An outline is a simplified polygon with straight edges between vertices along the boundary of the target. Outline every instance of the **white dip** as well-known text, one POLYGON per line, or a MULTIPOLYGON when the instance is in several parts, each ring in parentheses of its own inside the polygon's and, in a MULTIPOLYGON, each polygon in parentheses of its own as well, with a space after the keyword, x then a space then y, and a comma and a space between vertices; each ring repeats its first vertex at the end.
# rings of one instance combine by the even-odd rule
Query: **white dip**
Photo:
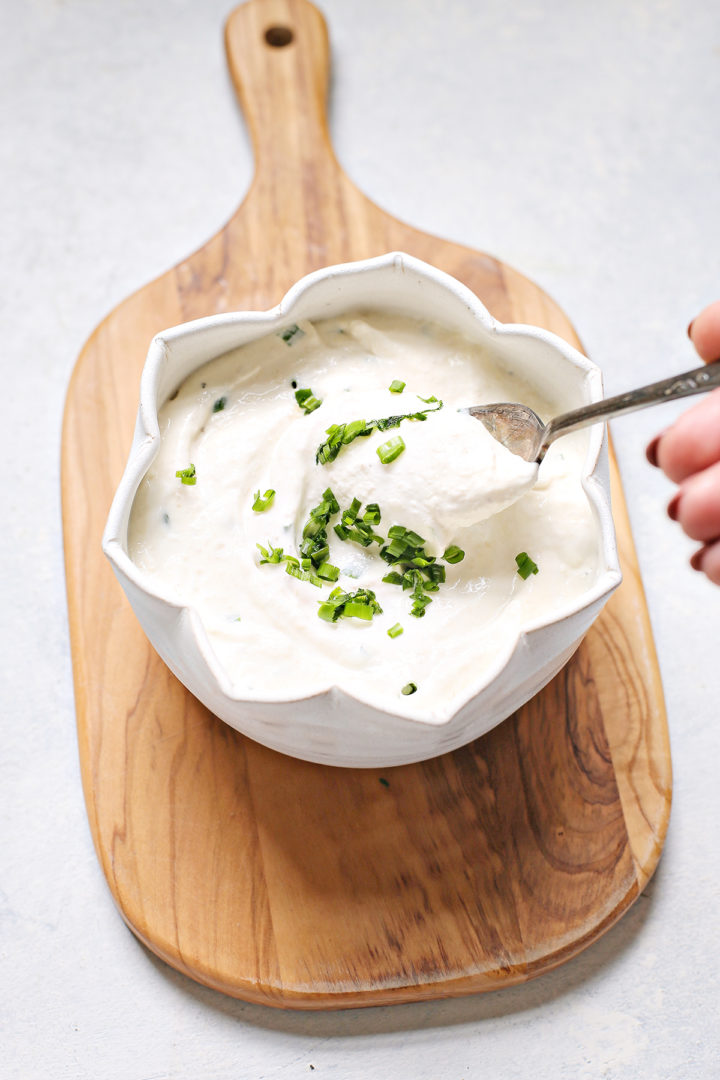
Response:
POLYGON ((487 352, 450 330, 398 316, 375 314, 305 323, 285 341, 280 333, 264 338, 210 362, 188 378, 160 412, 161 447, 135 498, 129 529, 129 556, 146 573, 153 591, 199 612, 211 645, 240 698, 289 701, 337 686, 379 708, 428 720, 446 719, 508 655, 520 629, 554 618, 573 606, 597 578, 599 547, 595 517, 580 482, 585 443, 582 432, 553 445, 540 470, 506 451, 462 407, 494 401, 519 400, 546 416, 554 410, 529 387, 501 368, 487 352), (434 592, 420 588, 422 617, 411 614, 414 590, 381 580, 398 568, 381 559, 379 542, 366 547, 334 534, 342 514, 330 516, 325 561, 339 570, 339 579, 316 585, 287 574, 287 562, 261 564, 259 545, 299 559, 305 524, 329 487, 342 511, 359 499, 361 522, 368 502, 378 504, 382 520, 370 530, 387 542, 390 527, 399 525, 418 533, 446 575, 434 592), (347 442, 332 462, 316 464, 316 453, 331 426, 419 412, 427 415, 347 442), (319 617, 320 603, 338 586, 344 594, 371 589, 383 611, 368 620, 342 616, 334 623, 319 617), (376 449, 400 436, 406 449, 386 465, 376 449), (322 405, 306 415, 294 390, 309 388, 322 405), (515 556, 525 551, 540 569, 524 579, 519 575, 515 556), (267 511, 253 511, 255 493, 277 492, 267 511), (462 562, 446 562, 441 558, 450 545, 464 550, 462 562), (197 482, 188 485, 175 475, 194 464, 197 482), (389 392, 394 379, 407 384, 401 393, 389 392), (393 638, 386 632, 397 623, 404 631, 393 638))

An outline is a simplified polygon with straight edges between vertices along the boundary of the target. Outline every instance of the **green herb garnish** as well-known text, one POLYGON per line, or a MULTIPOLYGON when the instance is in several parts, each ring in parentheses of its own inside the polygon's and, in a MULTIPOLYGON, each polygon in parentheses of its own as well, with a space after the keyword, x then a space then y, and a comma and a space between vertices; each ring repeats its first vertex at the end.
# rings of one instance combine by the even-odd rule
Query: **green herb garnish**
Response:
POLYGON ((320 588, 324 583, 322 579, 315 573, 312 564, 304 567, 299 560, 293 556, 285 556, 285 565, 286 573, 302 581, 307 581, 320 588))
POLYGON ((294 338, 303 336, 304 332, 296 323, 279 332, 279 335, 286 344, 290 345, 294 338))
POLYGON ((444 403, 436 398, 426 399, 436 403, 434 408, 429 408, 415 412, 368 421, 358 420, 347 423, 336 424, 326 429, 326 433, 329 437, 317 449, 315 459, 317 464, 325 465, 335 460, 342 448, 359 437, 368 437, 375 429, 383 432, 391 428, 398 427, 403 420, 426 421, 428 413, 440 410, 444 403))
POLYGON ((359 589, 353 594, 344 593, 339 587, 331 591, 327 599, 319 602, 318 617, 330 622, 336 622, 341 618, 355 617, 367 621, 371 621, 375 614, 382 614, 382 609, 375 597, 373 590, 359 589))
POLYGON ((417 685, 412 682, 410 682, 403 687, 401 693, 406 696, 414 694, 417 690, 417 685))
POLYGON ((445 551, 442 557, 445 561, 451 564, 455 564, 461 562, 465 556, 465 551, 454 545, 450 545, 445 551))
POLYGON ((423 617, 425 613, 425 609, 433 600, 423 590, 422 586, 419 583, 412 595, 413 602, 411 608, 410 614, 416 617, 423 617))
POLYGON ((311 389, 307 388, 295 390, 295 397, 298 404, 303 410, 306 415, 308 415, 320 407, 323 401, 315 397, 311 389))
POLYGON ((261 498, 260 491, 255 492, 254 501, 252 506, 252 510, 259 513, 268 510, 273 503, 276 492, 272 489, 268 489, 261 498))
POLYGON ((525 580, 532 574, 538 574, 538 567, 526 552, 522 552, 515 556, 518 574, 525 580))
POLYGON ((182 484, 191 486, 196 484, 197 477, 196 476, 196 472, 194 464, 190 464, 188 468, 176 471, 176 477, 181 479, 182 484))
POLYGON ((326 562, 320 565, 317 570, 317 575, 321 578, 327 581, 337 581, 340 572, 338 567, 326 562))
POLYGON ((222 396, 214 402, 212 410, 213 414, 223 410, 227 402, 227 396, 222 396))
POLYGON ((407 383, 399 380, 393 380, 389 387, 389 391, 393 393, 402 393, 407 383))
MULTIPOLYGON (((423 617, 432 597, 446 579, 445 567, 425 549, 425 538, 401 525, 393 525, 388 531, 387 540, 375 531, 382 517, 378 503, 368 503, 363 513, 361 501, 357 498, 342 512, 331 489, 327 487, 318 506, 311 509, 304 527, 299 552, 300 558, 283 554, 283 549, 257 544, 262 557, 259 563, 284 564, 289 575, 318 586, 328 582, 336 582, 340 574, 339 568, 328 561, 329 552, 328 529, 332 518, 339 513, 341 518, 334 526, 335 533, 342 541, 353 541, 367 548, 373 543, 381 545, 380 556, 391 567, 382 580, 411 592, 411 614, 417 618, 423 617)), ((334 623, 341 617, 369 620, 383 611, 370 590, 360 589, 355 593, 345 593, 337 586, 324 601, 320 601, 319 617, 334 623)), ((454 544, 446 549, 443 558, 446 562, 460 562, 465 553, 454 544)), ((265 508, 264 502, 275 493, 268 490, 263 500, 258 490, 253 508, 265 508)), ((397 623, 386 632, 392 638, 400 636, 404 628, 397 623)))
POLYGON ((380 460, 383 464, 388 464, 395 460, 406 448, 404 441, 401 436, 396 436, 387 441, 376 448, 376 452, 380 460))
POLYGON ((303 537, 300 547, 300 554, 305 557, 311 559, 314 566, 318 567, 326 562, 329 551, 327 529, 330 518, 339 511, 339 505, 330 488, 324 491, 321 503, 310 511, 308 519, 303 529, 303 537))
POLYGON ((283 548, 274 548, 268 540, 268 547, 267 549, 258 543, 255 546, 260 550, 262 557, 259 564, 280 564, 284 559, 283 548))
MULTIPOLYGON (((327 528, 330 517, 339 512, 339 506, 329 487, 324 493, 322 502, 311 510, 303 531, 303 539, 300 546, 300 558, 289 555, 285 555, 282 548, 275 548, 268 541, 268 547, 256 544, 262 556, 260 563, 280 564, 284 562, 286 571, 290 576, 320 586, 330 581, 335 581, 339 575, 339 569, 326 561, 329 551, 327 540, 327 528)), ((256 495, 256 504, 259 498, 259 491, 256 495)), ((272 493, 266 492, 266 498, 272 493)))
POLYGON ((361 602, 346 602, 343 608, 342 617, 355 617, 360 618, 365 621, 371 621, 375 613, 375 609, 367 603, 361 602))
POLYGON ((394 568, 382 580, 387 583, 401 586, 405 590, 412 590, 411 614, 418 618, 424 616, 426 607, 433 601, 428 593, 438 591, 439 585, 445 581, 445 568, 438 563, 435 557, 427 553, 424 546, 426 541, 418 534, 400 525, 393 525, 389 531, 387 545, 381 549, 380 556, 394 568))
POLYGON ((403 628, 400 623, 396 623, 396 624, 387 630, 388 636, 393 639, 399 636, 403 633, 403 628))
POLYGON ((403 585, 403 575, 397 572, 393 571, 382 578, 382 582, 386 583, 398 585, 403 585))
MULTIPOLYGON (((393 568, 381 579, 386 583, 400 586, 405 591, 411 591, 412 604, 411 614, 419 618, 424 616, 426 608, 432 601, 431 593, 437 592, 446 579, 445 567, 425 550, 425 540, 419 534, 400 525, 393 525, 388 532, 388 543, 380 550, 380 556, 393 568)), ((460 562, 464 557, 464 551, 453 544, 446 549, 442 559, 448 562, 460 562)))
POLYGON ((389 788, 390 785, 388 780, 387 779, 383 777, 378 777, 379 781, 384 787, 389 788))
POLYGON ((347 509, 342 512, 340 522, 334 526, 335 533, 343 541, 351 540, 367 548, 374 542, 382 545, 386 541, 383 537, 373 531, 373 526, 380 522, 381 516, 378 504, 368 504, 364 514, 360 518, 361 503, 359 499, 355 498, 347 509))

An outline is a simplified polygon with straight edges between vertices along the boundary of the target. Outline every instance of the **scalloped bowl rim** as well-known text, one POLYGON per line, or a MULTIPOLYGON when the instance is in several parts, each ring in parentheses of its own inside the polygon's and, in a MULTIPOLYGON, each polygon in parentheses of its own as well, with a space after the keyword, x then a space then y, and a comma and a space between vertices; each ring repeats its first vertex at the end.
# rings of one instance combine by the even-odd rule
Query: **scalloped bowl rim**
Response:
MULTIPOLYGON (((235 311, 202 317, 159 332, 151 341, 141 377, 139 407, 135 435, 129 457, 112 502, 102 540, 102 549, 116 572, 128 579, 137 589, 165 605, 174 616, 190 619, 198 650, 221 694, 236 706, 276 705, 284 707, 338 696, 403 723, 438 728, 450 726, 462 710, 499 678, 525 639, 584 611, 614 590, 622 582, 609 497, 602 482, 595 475, 605 442, 604 425, 594 425, 588 432, 588 444, 580 482, 594 510, 601 534, 598 576, 594 584, 574 602, 556 609, 551 617, 529 620, 478 682, 466 688, 450 714, 443 718, 405 716, 374 703, 370 698, 353 695, 335 682, 316 692, 285 697, 255 693, 250 697, 238 696, 214 652, 199 613, 190 605, 180 603, 150 584, 150 576, 129 558, 122 539, 138 487, 160 447, 157 399, 158 384, 167 353, 167 345, 180 338, 202 334, 219 326, 256 326, 259 333, 248 341, 267 335, 287 321, 297 303, 319 280, 343 279, 395 266, 411 271, 454 294, 493 337, 524 337, 544 342, 585 375, 588 401, 602 398, 602 375, 597 365, 553 332, 525 323, 503 323, 495 319, 469 288, 447 273, 406 253, 392 252, 382 256, 329 266, 306 274, 293 285, 276 306, 265 311, 235 311)), ((350 298, 346 310, 354 308, 350 298)))

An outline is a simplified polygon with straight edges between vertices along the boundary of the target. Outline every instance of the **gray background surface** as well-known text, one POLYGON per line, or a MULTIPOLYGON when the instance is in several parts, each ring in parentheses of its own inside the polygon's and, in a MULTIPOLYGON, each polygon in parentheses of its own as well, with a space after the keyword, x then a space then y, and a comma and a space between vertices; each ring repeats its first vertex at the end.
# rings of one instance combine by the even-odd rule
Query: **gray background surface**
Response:
MULTIPOLYGON (((63 397, 77 353, 96 323, 121 299, 202 244, 232 213, 249 185, 253 168, 248 138, 226 73, 221 28, 231 5, 219 0, 2 0, 0 7, 0 308, 2 312, 2 603, 0 607, 3 725, 0 759, 0 996, 4 1076, 124 1080, 294 1077, 545 1080, 699 1080, 720 1074, 718 910, 720 906, 718 660, 720 593, 686 566, 692 546, 663 515, 672 487, 643 461, 644 443, 680 409, 672 406, 616 422, 614 434, 655 633, 669 712, 675 774, 674 805, 664 858, 647 891, 616 928, 579 958, 525 987, 463 1000, 315 1015, 272 1011, 223 998, 166 968, 138 944, 118 916, 92 850, 77 761, 60 532, 58 460, 63 397)), ((514 0, 363 0, 324 0, 335 64, 329 115, 338 157, 353 179, 379 204, 420 228, 498 255, 541 284, 568 312, 612 393, 695 364, 684 332, 690 317, 720 294, 720 8, 709 0, 514 0)))

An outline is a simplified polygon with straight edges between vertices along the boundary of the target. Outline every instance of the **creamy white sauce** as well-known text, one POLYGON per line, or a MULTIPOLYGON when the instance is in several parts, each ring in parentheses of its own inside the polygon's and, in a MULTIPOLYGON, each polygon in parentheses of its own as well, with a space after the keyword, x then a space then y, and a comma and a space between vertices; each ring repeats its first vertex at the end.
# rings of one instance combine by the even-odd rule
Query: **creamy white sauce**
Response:
MULTIPOLYGON (((377 432, 343 449, 336 460, 325 465, 325 476, 341 506, 348 506, 354 498, 378 504, 388 524, 401 523, 433 542, 433 547, 440 555, 460 530, 479 523, 513 503, 536 482, 538 468, 505 449, 478 420, 443 401, 442 409, 427 413, 425 422, 405 421, 397 428, 377 432), (392 463, 382 465, 376 449, 397 435, 401 437, 406 448, 392 463)), ((373 418, 437 406, 421 401, 407 386, 401 395, 382 389, 353 395, 352 407, 360 418, 373 418)), ((323 399, 330 415, 343 416, 348 410, 347 394, 342 392, 323 399)))
POLYGON ((503 449, 462 407, 494 401, 521 400, 543 416, 554 409, 483 350, 452 331, 399 316, 374 314, 302 324, 288 342, 274 334, 212 361, 190 376, 160 412, 161 447, 135 498, 129 529, 129 553, 158 593, 198 611, 214 651, 239 697, 286 701, 336 686, 380 708, 429 720, 445 718, 511 649, 519 629, 566 611, 598 578, 599 538, 594 514, 580 483, 584 436, 568 436, 552 448, 539 471, 503 449), (371 588, 384 611, 368 622, 352 618, 329 623, 317 617, 318 604, 336 585, 318 587, 287 575, 284 565, 261 565, 257 543, 297 557, 304 523, 329 486, 343 510, 355 499, 378 504, 383 518, 374 530, 385 537, 391 525, 402 524, 426 538, 426 550, 440 558, 450 543, 466 551, 463 562, 446 566, 446 579, 420 619, 410 615, 411 593, 381 580, 392 568, 378 556, 379 546, 364 547, 337 538, 330 523, 328 561, 341 570, 337 584, 346 592, 371 588), (315 464, 315 454, 331 425, 435 408, 419 399, 432 396, 444 402, 423 421, 403 420, 400 426, 353 440, 327 465, 315 464), (400 435, 407 447, 393 463, 382 465, 376 447, 400 435), (322 406, 306 416, 296 401, 292 380, 322 400, 322 406), (526 551, 540 569, 525 581, 518 574, 514 555, 526 551), (261 514, 252 510, 255 492, 277 491, 271 508, 261 514), (197 484, 183 485, 175 472, 195 464, 197 484), (393 379, 407 383, 400 395, 388 391, 393 379), (399 622, 403 635, 391 639, 386 631, 399 622), (412 681, 418 692, 406 697, 401 689, 412 681))

